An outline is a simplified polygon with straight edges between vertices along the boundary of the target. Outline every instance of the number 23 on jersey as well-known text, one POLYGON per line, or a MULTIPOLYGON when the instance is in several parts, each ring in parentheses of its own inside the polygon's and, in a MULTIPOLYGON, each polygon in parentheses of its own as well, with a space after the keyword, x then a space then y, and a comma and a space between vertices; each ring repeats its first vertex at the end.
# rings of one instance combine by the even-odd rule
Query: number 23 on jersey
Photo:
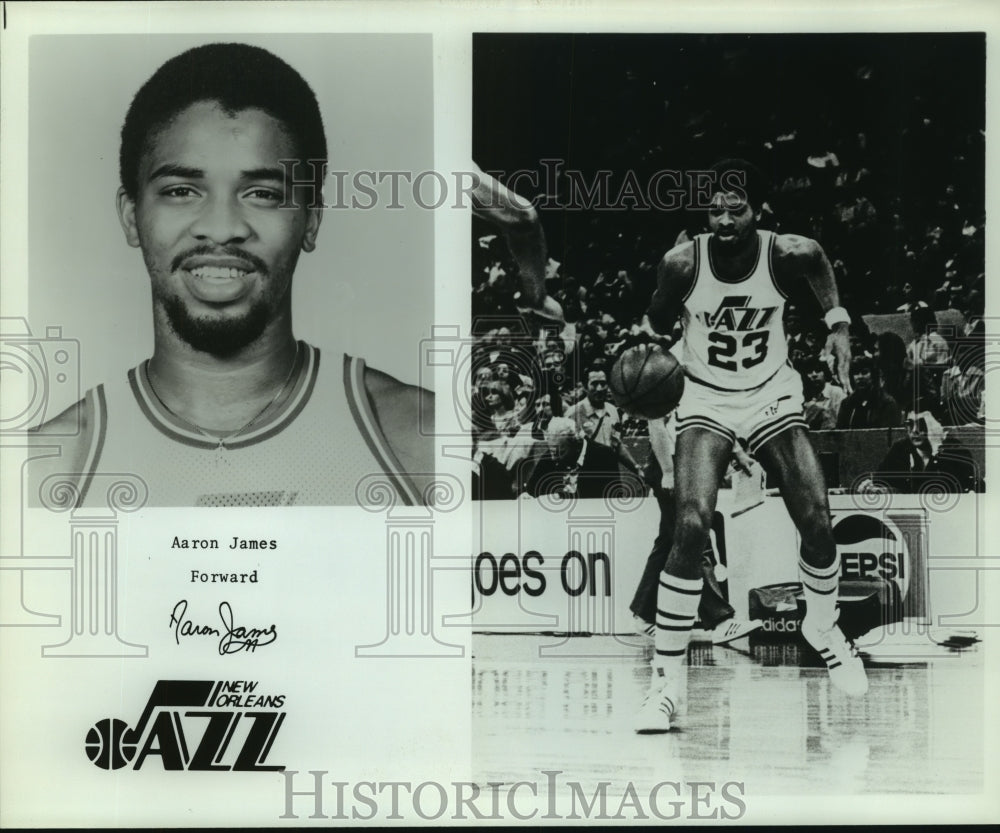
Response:
POLYGON ((766 360, 770 332, 766 329, 747 333, 735 332, 713 331, 709 333, 708 364, 723 370, 734 371, 752 368, 766 360))

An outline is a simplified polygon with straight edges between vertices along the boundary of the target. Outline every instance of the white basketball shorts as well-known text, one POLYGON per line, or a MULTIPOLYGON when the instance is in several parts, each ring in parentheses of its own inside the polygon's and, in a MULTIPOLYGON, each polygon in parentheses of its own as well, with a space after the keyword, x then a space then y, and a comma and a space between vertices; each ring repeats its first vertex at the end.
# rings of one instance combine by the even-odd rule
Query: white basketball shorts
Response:
POLYGON ((718 434, 734 442, 737 437, 746 439, 751 455, 772 438, 794 426, 807 427, 803 415, 803 391, 801 377, 791 366, 785 364, 762 386, 748 391, 729 391, 720 389, 689 377, 687 378, 682 399, 676 410, 678 435, 691 428, 702 428, 718 434))

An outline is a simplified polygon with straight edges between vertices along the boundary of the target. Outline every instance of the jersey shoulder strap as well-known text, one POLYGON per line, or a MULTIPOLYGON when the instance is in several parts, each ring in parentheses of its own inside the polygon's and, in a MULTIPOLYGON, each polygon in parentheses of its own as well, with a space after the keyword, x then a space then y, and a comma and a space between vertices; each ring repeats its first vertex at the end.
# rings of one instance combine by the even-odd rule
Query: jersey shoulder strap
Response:
POLYGON ((403 501, 408 505, 418 505, 424 502, 412 477, 404 469, 385 435, 376 415, 366 381, 366 365, 364 359, 344 354, 344 387, 350 411, 360 433, 368 448, 390 480, 403 501))

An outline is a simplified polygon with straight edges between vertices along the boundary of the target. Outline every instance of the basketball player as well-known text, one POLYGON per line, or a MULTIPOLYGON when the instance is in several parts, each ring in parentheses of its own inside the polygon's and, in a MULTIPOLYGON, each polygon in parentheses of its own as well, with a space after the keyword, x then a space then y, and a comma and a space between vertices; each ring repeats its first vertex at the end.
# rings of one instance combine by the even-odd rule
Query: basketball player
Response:
MULTIPOLYGON (((164 63, 135 95, 122 127, 117 208, 127 244, 140 250, 152 285, 154 354, 124 376, 90 390, 82 400, 36 430, 33 442, 51 450, 34 476, 67 472, 76 476, 77 505, 86 505, 93 472, 133 473, 146 481, 151 506, 348 505, 365 501, 361 483, 367 475, 383 475, 403 504, 422 504, 433 474, 433 399, 429 393, 366 366, 362 358, 323 352, 293 336, 290 287, 299 255, 315 248, 322 218, 322 187, 328 155, 317 98, 300 74, 267 50, 243 44, 217 43, 194 48, 164 63), (66 440, 59 436, 78 423, 82 430, 66 440)), ((544 243, 536 217, 498 184, 484 177, 471 193, 478 213, 499 223, 530 285, 524 291, 529 303, 545 303, 530 276, 544 270, 544 243)))
POLYGON ((669 731, 678 700, 682 668, 702 589, 701 556, 717 500, 719 486, 737 436, 747 438, 750 453, 779 481, 784 502, 802 540, 798 567, 808 608, 801 632, 824 660, 833 684, 857 696, 868 690, 862 662, 836 625, 836 601, 839 567, 831 526, 825 483, 803 419, 802 379, 788 363, 782 315, 786 301, 800 298, 807 286, 819 301, 830 331, 828 346, 837 360, 836 372, 849 390, 849 316, 839 303, 832 267, 816 241, 794 235, 779 235, 756 228, 767 187, 760 171, 746 161, 729 159, 712 167, 714 190, 708 211, 708 232, 670 250, 659 264, 657 287, 647 315, 658 333, 670 333, 678 318, 683 322, 683 352, 687 383, 677 411, 678 430, 675 466, 676 524, 673 545, 659 580, 652 684, 638 714, 635 729, 641 733, 669 731))

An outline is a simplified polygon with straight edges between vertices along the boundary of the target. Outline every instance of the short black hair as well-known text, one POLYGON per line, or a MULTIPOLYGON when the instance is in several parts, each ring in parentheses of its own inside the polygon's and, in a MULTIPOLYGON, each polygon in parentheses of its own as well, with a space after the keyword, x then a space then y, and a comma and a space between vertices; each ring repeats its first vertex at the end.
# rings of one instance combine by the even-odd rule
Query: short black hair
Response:
POLYGON ((877 368, 873 357, 866 354, 856 354, 851 358, 850 370, 868 370, 875 371, 877 368))
POLYGON ((829 367, 826 362, 822 360, 819 356, 813 355, 807 357, 802 361, 799 369, 802 374, 818 371, 822 372, 826 379, 829 375, 829 367))
POLYGON ((770 185, 762 170, 749 161, 739 158, 727 158, 717 162, 709 169, 713 176, 714 193, 718 193, 721 188, 735 193, 741 191, 746 198, 747 203, 756 211, 760 211, 770 192, 770 185))
POLYGON ((948 415, 946 410, 938 400, 934 397, 925 393, 915 395, 904 410, 904 417, 911 412, 919 414, 925 411, 930 412, 932 416, 942 424, 948 424, 948 415))
POLYGON ((198 101, 216 101, 228 114, 250 109, 260 109, 283 123, 294 137, 297 158, 304 162, 318 160, 314 166, 315 184, 313 203, 319 205, 327 158, 327 144, 320 111, 314 92, 298 72, 282 60, 263 48, 241 43, 213 43, 193 48, 168 60, 146 81, 133 98, 122 127, 119 163, 121 185, 132 200, 137 197, 139 161, 154 134, 179 113, 198 101))

